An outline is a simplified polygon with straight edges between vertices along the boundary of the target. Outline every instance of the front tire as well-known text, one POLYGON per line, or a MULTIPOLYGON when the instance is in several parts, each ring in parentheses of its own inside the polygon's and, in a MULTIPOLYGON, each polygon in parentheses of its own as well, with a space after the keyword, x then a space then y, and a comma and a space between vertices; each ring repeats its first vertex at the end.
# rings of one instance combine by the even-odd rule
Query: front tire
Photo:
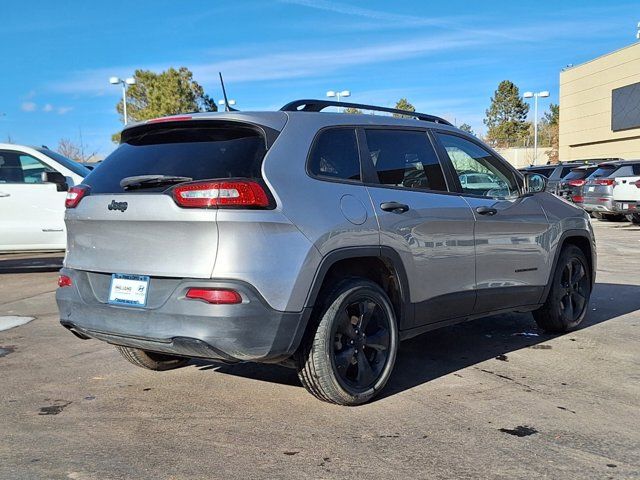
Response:
POLYGON ((308 334, 296 357, 298 374, 302 384, 309 392, 320 400, 341 405, 359 405, 372 399, 386 384, 392 373, 399 342, 396 316, 388 296, 377 284, 362 278, 351 278, 340 281, 325 298, 317 319, 317 328, 308 334))
POLYGON ((116 348, 125 359, 136 366, 147 369, 157 371, 164 371, 182 367, 186 365, 189 362, 189 358, 180 357, 164 354, 146 351, 141 349, 123 346, 116 346, 116 348))
POLYGON ((545 303, 541 308, 533 312, 534 319, 540 328, 551 333, 563 333, 574 329, 580 324, 586 314, 588 308, 592 285, 591 280, 591 273, 585 256, 581 249, 573 245, 569 245, 562 250, 554 273, 551 287, 545 303))

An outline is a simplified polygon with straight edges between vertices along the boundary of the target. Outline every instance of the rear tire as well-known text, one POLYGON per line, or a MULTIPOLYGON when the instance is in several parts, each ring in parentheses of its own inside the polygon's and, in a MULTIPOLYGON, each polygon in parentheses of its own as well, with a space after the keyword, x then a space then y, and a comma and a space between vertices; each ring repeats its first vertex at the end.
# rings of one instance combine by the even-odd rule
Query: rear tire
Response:
POLYGON ((631 214, 627 214, 626 217, 629 221, 636 225, 640 224, 640 213, 633 213, 631 214))
POLYGON ((626 219, 625 215, 621 214, 602 214, 602 218, 605 220, 612 222, 618 222, 625 221, 626 219))
POLYGON ((388 295, 376 284, 364 278, 350 278, 341 281, 322 299, 323 303, 316 318, 317 327, 309 332, 296 355, 298 375, 303 386, 318 399, 331 403, 350 406, 362 404, 372 399, 386 384, 392 373, 399 342, 396 317, 388 295))
POLYGON ((123 357, 131 363, 139 367, 156 371, 164 371, 182 367, 186 365, 189 361, 189 358, 180 357, 147 351, 135 348, 122 346, 116 346, 116 348, 123 357))
POLYGON ((567 332, 577 327, 585 316, 588 309, 591 290, 591 274, 587 260, 582 250, 572 244, 564 247, 559 257, 549 293, 543 306, 532 313, 538 326, 547 332, 554 333, 560 333, 567 332))

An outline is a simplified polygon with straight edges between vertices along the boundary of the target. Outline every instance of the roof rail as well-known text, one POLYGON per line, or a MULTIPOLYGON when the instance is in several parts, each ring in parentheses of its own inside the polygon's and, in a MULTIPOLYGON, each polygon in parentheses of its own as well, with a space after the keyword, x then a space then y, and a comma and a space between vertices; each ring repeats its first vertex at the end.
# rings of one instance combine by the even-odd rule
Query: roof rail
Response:
POLYGON ((384 112, 389 113, 413 117, 420 120, 438 123, 446 125, 453 126, 450 122, 440 117, 423 113, 371 105, 327 100, 301 99, 293 101, 283 106, 280 110, 285 111, 319 112, 328 107, 334 106, 384 112))

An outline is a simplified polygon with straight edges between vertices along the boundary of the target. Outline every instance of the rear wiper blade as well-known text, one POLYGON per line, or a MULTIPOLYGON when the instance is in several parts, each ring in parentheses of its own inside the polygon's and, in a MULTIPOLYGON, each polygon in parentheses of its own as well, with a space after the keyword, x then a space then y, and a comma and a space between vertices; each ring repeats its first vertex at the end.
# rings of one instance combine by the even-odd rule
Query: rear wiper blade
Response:
POLYGON ((132 176, 123 178, 120 182, 120 187, 126 190, 131 189, 156 187, 155 186, 172 184, 186 182, 194 180, 190 177, 162 175, 142 175, 138 176, 132 176))

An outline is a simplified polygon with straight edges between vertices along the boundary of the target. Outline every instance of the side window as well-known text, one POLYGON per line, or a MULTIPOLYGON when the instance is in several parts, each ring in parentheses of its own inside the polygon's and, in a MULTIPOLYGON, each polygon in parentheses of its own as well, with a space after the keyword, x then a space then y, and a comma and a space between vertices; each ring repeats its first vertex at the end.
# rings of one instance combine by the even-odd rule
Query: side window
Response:
POLYGON ((458 136, 438 133, 438 137, 446 151, 459 177, 464 193, 497 198, 502 198, 517 195, 519 191, 518 184, 515 175, 494 156, 476 144, 458 136))
POLYGON ((447 187, 442 169, 434 149, 428 137, 426 132, 402 130, 367 129, 365 133, 368 147, 374 167, 377 173, 380 184, 405 188, 446 191, 447 187))
POLYGON ((0 183, 30 183, 28 184, 42 183, 41 176, 42 172, 47 171, 52 171, 52 169, 32 156, 12 151, 0 151, 0 183))
POLYGON ((309 164, 309 171, 312 175, 337 179, 352 180, 361 181, 359 154, 355 128, 336 128, 326 130, 320 133, 314 144, 309 164))

